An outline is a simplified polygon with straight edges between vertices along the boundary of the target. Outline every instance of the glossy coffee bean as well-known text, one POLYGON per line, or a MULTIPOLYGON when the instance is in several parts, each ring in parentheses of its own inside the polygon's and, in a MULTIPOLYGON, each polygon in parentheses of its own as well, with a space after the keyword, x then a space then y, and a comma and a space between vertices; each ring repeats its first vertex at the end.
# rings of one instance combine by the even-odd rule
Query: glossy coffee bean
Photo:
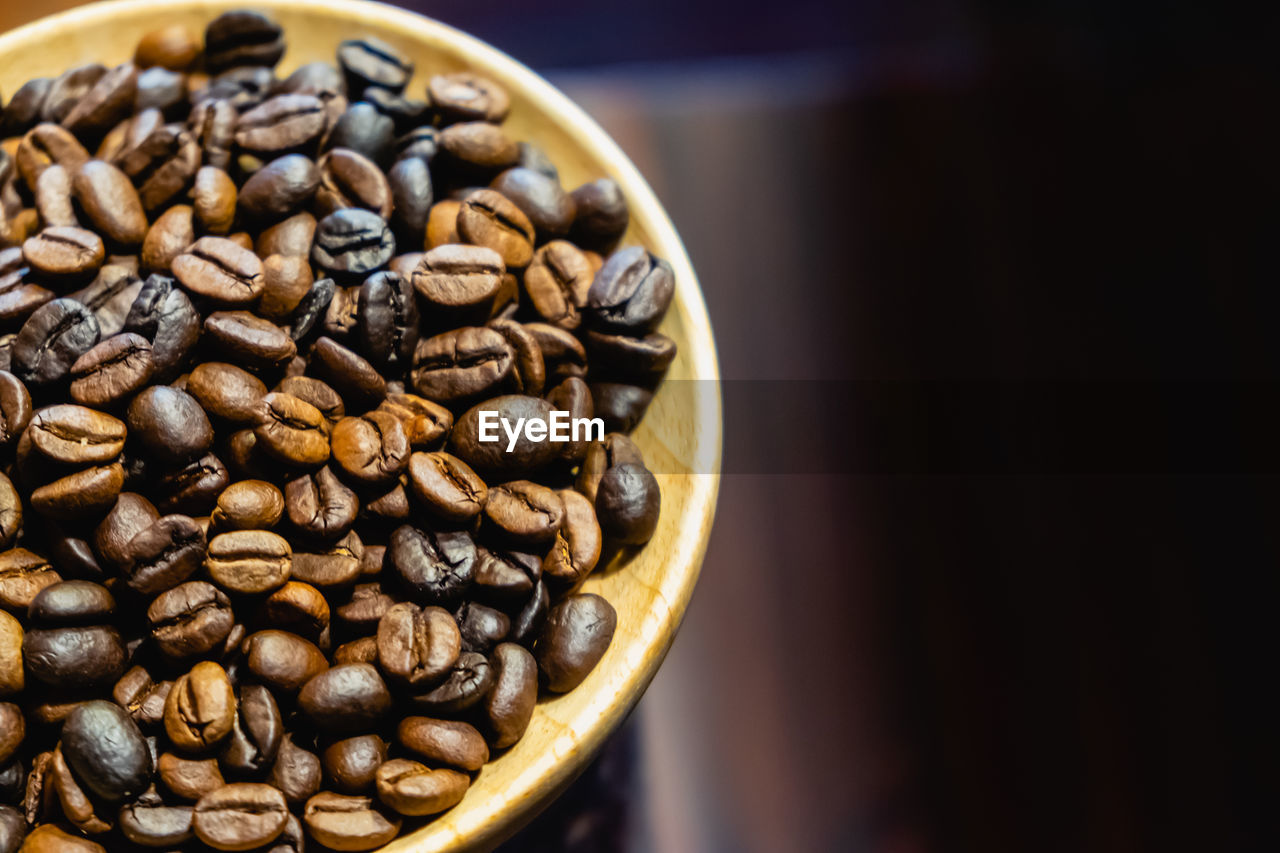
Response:
POLYGON ((363 553, 363 543, 353 529, 336 542, 313 551, 302 551, 295 553, 293 560, 293 576, 300 581, 325 590, 349 587, 360 576, 363 553))
POLYGON ((467 522, 477 517, 483 509, 488 499, 488 487, 466 463, 451 454, 441 451, 432 453, 416 452, 409 458, 408 473, 414 496, 435 516, 451 522, 467 522))
POLYGON ((24 631, 20 622, 7 612, 0 610, 0 696, 7 697, 20 693, 26 684, 22 658, 22 647, 24 631))
POLYGON ((661 494, 656 480, 650 471, 641 464, 627 463, 609 468, 600 479, 595 501, 595 510, 602 532, 610 539, 624 544, 639 545, 648 541, 656 528, 660 510, 661 494))
POLYGON ((63 580, 47 559, 25 548, 19 547, 0 552, 0 606, 8 610, 25 613, 31 602, 39 592, 48 586, 63 580))
POLYGON ((153 770, 152 756, 138 726, 124 709, 112 702, 94 700, 79 704, 66 719, 61 731, 61 752, 68 765, 75 773, 81 784, 93 794, 107 802, 118 802, 136 797, 144 791, 150 783, 153 770))
POLYGON ((156 366, 151 343, 140 335, 128 332, 115 335, 97 344, 74 362, 70 370, 70 394, 73 400, 83 405, 101 408, 116 406, 147 386, 155 372, 156 366))
POLYGON ((288 325, 297 309, 314 285, 314 279, 309 262, 305 256, 287 255, 271 255, 264 260, 264 286, 263 293, 257 308, 257 313, 270 320, 288 325))
POLYGON ((231 684, 224 669, 213 661, 202 661, 177 679, 167 699, 164 715, 164 728, 171 742, 180 750, 197 753, 218 745, 230 734, 234 721, 236 702, 231 684))
POLYGON ((195 803, 192 821, 192 827, 197 838, 214 849, 232 851, 247 850, 269 844, 283 832, 288 816, 288 808, 282 793, 274 787, 260 783, 233 783, 208 793, 195 803))
POLYGON ((576 214, 576 204, 573 199, 560 185, 558 180, 531 169, 516 167, 500 173, 493 181, 490 186, 511 200, 526 216, 534 227, 538 240, 543 241, 567 235, 576 214))
POLYGON ((43 170, 54 164, 61 166, 73 175, 91 158, 82 144, 68 131, 56 124, 45 122, 34 126, 24 135, 15 152, 14 159, 17 170, 27 187, 33 191, 43 170))
POLYGON ((380 736, 367 734, 338 739, 332 742, 321 752, 321 762, 329 787, 342 794, 358 794, 371 792, 374 786, 376 770, 386 759, 388 745, 380 736))
MULTIPOLYGON (((533 591, 541 576, 542 566, 541 545, 531 545, 536 551, 527 551, 492 548, 478 548, 476 575, 477 593, 485 599, 505 605, 522 600, 533 591)), ((499 532, 492 538, 501 539, 503 535, 499 532)))
POLYGON ((463 603, 454 614, 462 639, 462 647, 466 650, 487 654, 510 633, 510 617, 501 611, 475 601, 463 603))
POLYGON ((222 787, 226 784, 215 758, 187 758, 171 752, 164 752, 157 758, 156 767, 161 788, 178 800, 192 802, 222 787))
POLYGON ((311 678, 302 689, 298 698, 299 707, 317 728, 333 733, 356 732, 376 726, 392 706, 391 696, 376 668, 368 664, 343 664, 331 668, 311 678))
POLYGON ((283 738, 275 760, 268 775, 267 782, 281 791, 291 807, 300 806, 317 793, 322 785, 322 769, 320 759, 313 753, 297 745, 290 734, 285 734, 283 738))
POLYGON ((585 593, 570 595, 551 609, 541 635, 534 650, 543 684, 552 692, 566 692, 577 686, 597 664, 611 642, 617 623, 616 611, 606 600, 595 594, 585 593))
POLYGON ((466 722, 434 719, 427 717, 408 717, 400 722, 397 731, 397 739, 404 748, 425 759, 434 766, 448 766, 462 770, 477 771, 489 758, 489 749, 479 731, 466 722))
POLYGON ((265 155, 287 152, 304 148, 319 138, 326 125, 326 115, 323 103, 316 96, 307 94, 281 94, 269 99, 240 116, 236 126, 235 141, 241 149, 265 155))
POLYGON ((92 625, 111 621, 116 608, 115 599, 105 587, 93 582, 81 580, 68 580, 53 584, 40 591, 32 601, 28 609, 28 618, 33 626, 46 627, 85 625, 92 625))
POLYGON ((321 157, 317 164, 321 178, 315 201, 315 214, 322 217, 344 208, 361 208, 372 212, 385 220, 391 218, 393 198, 387 175, 371 160, 358 152, 344 148, 332 148, 321 157))
POLYGON ((311 355, 311 365, 317 374, 349 401, 348 410, 355 411, 376 407, 386 396, 387 388, 385 379, 370 362, 349 348, 327 337, 320 337, 314 344, 311 355))
POLYGON ((358 417, 346 417, 334 424, 331 439, 333 461, 353 482, 370 486, 389 483, 397 478, 408 462, 410 451, 409 442, 399 419, 387 412, 375 410, 358 417))
POLYGON ((492 249, 498 252, 507 268, 523 268, 529 264, 533 257, 534 228, 527 216, 512 202, 503 195, 493 190, 484 189, 477 191, 464 200, 458 214, 457 229, 462 239, 468 243, 492 249))
POLYGON ((573 587, 592 571, 599 559, 602 549, 603 534, 591 501, 575 490, 563 489, 557 492, 564 508, 563 522, 554 544, 543 560, 541 573, 552 582, 563 588, 573 587))
POLYGON ((234 530, 269 529, 279 522, 284 512, 284 498, 279 489, 271 483, 259 480, 246 480, 231 484, 219 497, 211 519, 212 528, 221 531, 234 530))
POLYGON ((433 76, 428 83, 427 93, 432 106, 450 121, 467 121, 480 120, 492 122, 500 122, 505 119, 510 108, 510 101, 505 89, 495 82, 472 72, 461 71, 433 76))
POLYGON ((134 62, 141 68, 161 67, 175 71, 186 71, 192 66, 200 52, 201 46, 195 35, 185 26, 174 24, 148 31, 140 39, 135 49, 134 62))
POLYGON ((629 209, 620 187, 612 178, 602 178, 576 188, 571 194, 576 206, 576 213, 570 235, 571 239, 582 248, 604 252, 612 249, 625 232, 629 223, 629 209))
POLYGON ((628 383, 595 381, 589 384, 595 415, 601 419, 607 432, 617 432, 630 433, 640 422, 653 398, 653 391, 649 388, 628 383))
POLYGON ((234 593, 245 594, 264 593, 282 586, 289 579, 293 550, 283 537, 266 530, 237 530, 219 534, 209 541, 205 569, 212 580, 222 588, 234 593))
POLYGON ((267 393, 266 385, 257 377, 240 367, 224 362, 205 362, 195 366, 188 376, 186 390, 212 418, 229 425, 242 426, 256 426, 262 402, 267 393))
POLYGON ((92 520, 99 518, 114 504, 124 485, 124 470, 119 462, 86 468, 52 481, 33 490, 30 496, 30 505, 38 513, 54 521, 92 520))
POLYGON ((476 566, 476 548, 471 536, 465 531, 426 531, 404 524, 393 532, 387 550, 387 559, 405 585, 429 603, 449 607, 457 602, 474 581, 476 566))
POLYGON ((322 467, 314 474, 304 475, 288 481, 285 488, 286 512, 290 523, 304 534, 323 540, 333 540, 344 536, 355 522, 359 508, 359 501, 355 493, 343 483, 329 467, 322 467))
POLYGON ((174 280, 162 275, 152 275, 144 283, 128 313, 124 326, 124 331, 136 333, 151 341, 153 361, 155 365, 154 377, 163 380, 175 375, 183 360, 195 345, 201 333, 201 319, 185 292, 176 286, 174 280))
POLYGON ((152 730, 162 723, 164 704, 172 685, 171 681, 156 681, 148 671, 141 666, 134 666, 117 681, 112 690, 112 698, 115 703, 124 709, 139 727, 152 730))
POLYGON ((68 376, 72 365, 99 341, 100 327, 92 312, 84 305, 73 299, 53 299, 35 311, 21 328, 12 348, 12 372, 27 385, 43 386, 62 381, 68 376))
POLYGON ((423 688, 443 678, 455 663, 461 649, 461 636, 452 616, 440 607, 422 607, 406 602, 391 606, 378 623, 376 642, 379 666, 389 678, 413 688, 423 688))
POLYGON ((313 263, 336 278, 362 277, 385 265, 395 253, 395 240, 386 222, 375 213, 357 208, 347 208, 330 213, 318 222, 312 253, 313 263))
POLYGON ((264 286, 261 261, 252 252, 242 248, 229 239, 216 237, 202 237, 172 260, 172 272, 186 289, 221 306, 237 306, 251 303, 258 298, 264 286))
POLYGON ((385 271, 374 274, 365 280, 359 291, 357 306, 357 335, 362 350, 372 363, 387 368, 403 367, 411 361, 419 338, 419 315, 414 288, 410 281, 394 272, 385 271))
POLYGON ((452 168, 460 179, 485 184, 500 171, 517 164, 519 156, 519 150, 515 142, 496 124, 480 121, 453 124, 443 129, 439 135, 440 156, 437 161, 452 168))
POLYGON ((483 700, 493 686, 493 670, 484 655, 473 652, 463 651, 443 682, 426 693, 415 696, 411 700, 415 708, 434 717, 454 716, 471 708, 483 700))
POLYGON ((128 407, 127 420, 130 438, 156 458, 167 462, 182 463, 197 457, 209 449, 213 442, 213 431, 207 416, 196 400, 185 392, 166 386, 155 385, 148 388, 137 395, 128 407))
POLYGON ((393 203, 392 221, 398 246, 403 250, 424 245, 425 233, 433 198, 433 188, 428 161, 416 156, 402 157, 386 172, 393 203))
POLYGON ((204 31, 205 63, 212 71, 241 66, 273 66, 278 62, 284 51, 283 33, 280 27, 262 14, 254 11, 244 10, 223 13, 212 21, 204 31))
POLYGON ((272 693, 265 686, 249 684, 241 688, 238 701, 238 708, 232 731, 221 749, 219 760, 226 773, 237 778, 257 777, 274 762, 283 736, 283 719, 272 693))
POLYGON ((237 204, 237 187, 226 171, 212 166, 204 166, 197 171, 191 195, 197 223, 201 224, 206 233, 216 235, 229 233, 233 222, 237 204))
POLYGON ((158 508, 165 512, 186 514, 194 516, 206 515, 211 511, 217 496, 230 483, 230 476, 226 467, 214 453, 208 453, 180 467, 167 470, 158 466, 152 482, 152 492, 156 498, 158 508))
POLYGON ((460 802, 470 784, 470 777, 462 772, 446 768, 433 769, 417 761, 400 758, 385 762, 379 766, 375 778, 378 797, 385 805, 405 816, 420 816, 434 814, 447 810, 460 802))
POLYGON ((280 367, 288 363, 296 354, 296 344, 286 331, 279 326, 248 311, 220 311, 209 314, 205 319, 204 330, 210 342, 225 359, 255 370, 266 370, 280 367))
POLYGON ((587 315, 592 324, 601 329, 634 334, 651 331, 669 307, 674 291, 674 274, 668 263, 651 255, 642 247, 635 246, 622 249, 610 256, 595 278, 588 293, 587 315))
POLYGON ((335 122, 325 141, 326 148, 345 148, 356 151, 373 161, 382 165, 388 160, 392 151, 396 124, 392 118, 381 113, 373 104, 363 101, 358 101, 351 104, 335 122))
POLYGON ((502 643, 495 648, 490 658, 494 673, 494 684, 483 705, 491 748, 502 749, 512 745, 522 737, 532 717, 538 694, 538 668, 533 655, 522 646, 512 643, 502 643))
POLYGON ((85 214, 88 222, 112 244, 127 247, 140 246, 147 232, 148 224, 142 201, 128 176, 116 166, 100 160, 89 160, 76 169, 72 177, 73 191, 78 204, 85 214))
POLYGON ((328 668, 328 664, 323 654, 315 645, 304 638, 290 632, 268 629, 249 635, 244 642, 244 650, 249 670, 259 679, 274 689, 289 694, 295 693, 314 677, 328 668))
POLYGON ((91 277, 102 264, 105 258, 105 249, 101 238, 94 232, 72 226, 53 226, 45 229, 25 241, 22 248, 24 258, 34 273, 61 280, 91 277))
POLYGON ((552 409, 548 402, 540 398, 521 395, 505 395, 478 403, 459 417, 449 439, 448 449, 483 476, 504 473, 508 476, 532 474, 552 463, 560 452, 554 441, 533 442, 522 430, 511 451, 507 450, 508 442, 496 441, 480 442, 480 411, 496 411, 497 417, 515 425, 519 419, 549 421, 552 409))
POLYGON ((501 285, 501 277, 505 269, 502 256, 492 248, 454 244, 448 244, 429 250, 411 276, 412 285, 425 305, 441 317, 441 321, 481 322, 488 317, 501 285))
POLYGON ((33 448, 49 460, 69 465, 83 465, 103 463, 115 459, 124 448, 127 431, 124 422, 108 414, 82 406, 69 404, 59 404, 40 409, 32 418, 27 432, 33 448))
POLYGON ((205 655, 221 646, 232 630, 235 618, 230 601, 222 591, 203 581, 188 581, 159 594, 147 609, 147 618, 151 626, 151 638, 157 649, 167 658, 177 661, 188 660, 205 655))
POLYGON ((585 254, 570 242, 563 240, 555 240, 537 250, 524 277, 524 290, 532 307, 545 322, 571 331, 581 324, 581 312, 587 305, 589 291, 595 274, 585 254))
POLYGON ((455 405, 479 398, 487 398, 513 388, 518 380, 515 373, 515 352, 500 332, 484 327, 462 327, 423 340, 416 349, 411 379, 414 390, 419 394, 434 401, 455 405))
MULTIPOLYGON (((57 164, 51 164, 40 173, 33 191, 36 209, 46 230, 55 227, 78 227, 79 221, 74 209, 74 202, 70 172, 64 167, 57 164)), ((73 246, 54 246, 61 251, 52 257, 66 258, 73 246)), ((100 244, 101 238, 91 232, 87 232, 100 244)))
POLYGON ((399 817, 386 813, 370 797, 348 796, 327 792, 322 792, 307 800, 303 820, 309 835, 317 842, 333 850, 354 851, 372 850, 389 842, 399 833, 401 822, 399 817))
MULTIPOLYGON (((264 259, 274 255, 309 257, 316 224, 315 218, 310 212, 303 211, 281 220, 265 228, 259 234, 255 245, 256 253, 264 259)), ((251 181, 279 161, 273 161, 265 167, 254 174, 241 190, 240 199, 241 207, 245 205, 244 194, 251 181)), ((314 190, 313 186, 310 192, 302 194, 295 200, 297 204, 306 204, 314 190)), ((281 208, 286 209, 295 202, 281 208)), ((315 179, 318 185, 318 174, 315 179)))
POLYGON ((27 632, 23 640, 23 656, 29 675, 45 685, 56 688, 89 690, 109 686, 119 678, 124 669, 125 653, 119 632, 115 628, 104 625, 34 629, 27 632))
POLYGON ((119 811, 118 822, 121 833, 129 840, 141 846, 150 848, 182 844, 193 837, 192 827, 193 809, 186 805, 166 802, 153 787, 133 802, 124 805, 119 811))
MULTIPOLYGON (((0 805, 0 853, 18 853, 28 830, 23 813, 11 805, 0 805)), ((6 767, 16 767, 16 764, 11 764, 6 767)))
POLYGON ((34 828, 26 837, 19 849, 22 853, 106 853, 105 847, 78 834, 74 834, 59 826, 51 823, 46 823, 34 828))
POLYGON ((344 41, 338 46, 337 56, 338 62, 346 78, 347 89, 356 96, 367 86, 375 86, 399 92, 405 87, 413 73, 414 66, 412 61, 384 41, 371 37, 344 41))
POLYGON ((418 395, 399 393, 389 393, 378 407, 396 416, 401 422, 411 446, 416 449, 431 449, 439 446, 451 430, 453 425, 453 415, 447 408, 418 395))
MULTIPOLYGON (((312 160, 301 154, 287 154, 272 160, 248 178, 240 190, 238 202, 242 210, 250 216, 266 221, 288 220, 309 204, 320 184, 320 172, 312 160)), ((314 218, 300 221, 309 225, 305 230, 314 233, 314 218)), ((298 244, 305 254, 310 251, 310 238, 304 246, 298 244)), ((268 239, 280 239, 281 234, 268 239)))
POLYGON ((273 392, 263 397, 260 406, 257 426, 253 430, 260 447, 274 458, 288 465, 303 468, 315 468, 326 463, 330 454, 330 442, 326 420, 321 412, 309 403, 289 394, 273 392))
MULTIPOLYGON (((137 144, 122 152, 118 159, 120 170, 138 186, 138 198, 143 209, 149 213, 159 211, 190 186, 200 167, 200 146, 195 137, 184 128, 166 125, 156 127, 137 144)), ((205 198, 197 201, 197 207, 205 207, 205 198)))

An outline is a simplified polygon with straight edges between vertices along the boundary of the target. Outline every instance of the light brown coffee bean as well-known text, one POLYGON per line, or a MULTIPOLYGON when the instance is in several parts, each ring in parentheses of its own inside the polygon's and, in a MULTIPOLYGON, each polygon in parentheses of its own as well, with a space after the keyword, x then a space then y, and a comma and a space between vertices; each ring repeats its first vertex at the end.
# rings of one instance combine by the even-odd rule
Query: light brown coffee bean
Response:
POLYGON ((237 530, 216 535, 209 543, 205 567, 211 579, 225 590, 241 594, 258 594, 281 587, 290 577, 292 550, 287 540, 277 534, 264 530, 237 530))

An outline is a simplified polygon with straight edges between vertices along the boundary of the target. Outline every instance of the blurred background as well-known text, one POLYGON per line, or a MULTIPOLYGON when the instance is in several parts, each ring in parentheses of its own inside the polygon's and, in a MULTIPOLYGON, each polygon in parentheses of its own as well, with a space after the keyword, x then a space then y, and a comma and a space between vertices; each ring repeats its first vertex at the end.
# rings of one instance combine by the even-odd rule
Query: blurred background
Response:
MULTIPOLYGON (((627 727, 584 781, 508 848, 513 851, 1004 851, 1275 850, 1279 707, 1274 696, 1280 501, 1276 372, 1280 311, 1276 11, 1172 0, 1144 5, 1093 0, 955 0, 818 2, 416 0, 402 4, 474 33, 545 74, 603 123, 648 177, 681 232, 705 287, 725 378, 726 455, 718 517, 699 588, 671 654, 627 727)), ((5 28, 72 4, 32 0, 0 10, 5 28)))

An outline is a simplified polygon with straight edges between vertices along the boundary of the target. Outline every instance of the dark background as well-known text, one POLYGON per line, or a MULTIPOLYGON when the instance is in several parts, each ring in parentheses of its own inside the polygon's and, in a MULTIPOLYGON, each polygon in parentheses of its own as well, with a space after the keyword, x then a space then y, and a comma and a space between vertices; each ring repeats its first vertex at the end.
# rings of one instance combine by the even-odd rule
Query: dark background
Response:
MULTIPOLYGON (((679 639, 624 736, 579 789, 512 849, 675 851, 1245 851, 1277 849, 1278 704, 1274 698, 1280 502, 1276 368, 1278 351, 1279 13, 1219 4, 957 0, 524 2, 440 0, 402 3, 476 34, 547 75, 602 122, 648 176, 688 245, 711 311, 726 383, 726 472, 705 571, 679 639)), ((69 4, 54 2, 6 9, 6 24, 69 4)))

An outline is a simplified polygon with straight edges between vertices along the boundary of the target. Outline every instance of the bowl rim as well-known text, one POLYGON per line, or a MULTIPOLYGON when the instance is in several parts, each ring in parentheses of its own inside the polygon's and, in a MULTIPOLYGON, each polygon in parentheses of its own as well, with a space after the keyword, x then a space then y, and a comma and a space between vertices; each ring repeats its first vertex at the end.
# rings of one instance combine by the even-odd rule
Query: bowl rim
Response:
MULTIPOLYGON (((667 553, 667 565, 685 566, 684 572, 667 572, 656 592, 666 604, 665 612, 645 622, 645 651, 614 691, 602 714, 574 737, 571 752, 541 762, 537 774, 520 773, 517 789, 496 803, 468 803, 464 822, 448 821, 449 812, 382 848, 389 853, 490 848, 513 834, 576 777, 635 705, 665 657, 692 596, 709 537, 719 487, 722 446, 722 416, 716 348, 704 298, 687 253, 671 221, 647 181, 602 127, 571 99, 530 68, 492 45, 426 15, 369 0, 210 0, 107 0, 61 11, 0 34, 0 59, 22 44, 56 38, 61 31, 89 29, 116 16, 199 14, 209 19, 226 10, 244 8, 270 13, 277 10, 363 21, 402 32, 405 37, 426 43, 449 42, 471 62, 516 88, 539 111, 560 126, 571 128, 581 144, 621 186, 635 221, 643 221, 654 251, 671 263, 677 284, 672 308, 679 311, 689 334, 681 355, 687 366, 689 379, 703 380, 695 399, 697 418, 694 441, 697 473, 676 475, 690 479, 681 519, 667 553)), ((553 740, 544 752, 559 752, 553 740)))

